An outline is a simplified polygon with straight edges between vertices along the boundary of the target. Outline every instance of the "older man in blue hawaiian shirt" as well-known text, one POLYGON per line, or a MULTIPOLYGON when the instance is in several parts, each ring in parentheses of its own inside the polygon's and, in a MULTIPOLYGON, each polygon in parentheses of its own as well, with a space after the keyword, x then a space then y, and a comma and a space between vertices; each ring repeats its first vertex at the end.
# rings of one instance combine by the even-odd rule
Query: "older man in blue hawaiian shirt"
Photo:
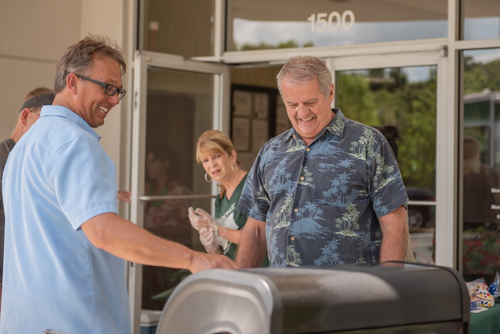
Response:
POLYGON ((242 267, 258 266, 262 261, 266 251, 266 242, 271 267, 326 265, 356 263, 375 263, 392 260, 403 260, 407 243, 407 219, 406 206, 408 198, 396 161, 389 145, 381 133, 372 128, 345 118, 340 109, 330 109, 335 94, 330 72, 321 59, 305 56, 288 59, 277 77, 278 86, 293 128, 267 142, 259 153, 249 174, 237 210, 249 217, 242 235, 236 262, 242 267))

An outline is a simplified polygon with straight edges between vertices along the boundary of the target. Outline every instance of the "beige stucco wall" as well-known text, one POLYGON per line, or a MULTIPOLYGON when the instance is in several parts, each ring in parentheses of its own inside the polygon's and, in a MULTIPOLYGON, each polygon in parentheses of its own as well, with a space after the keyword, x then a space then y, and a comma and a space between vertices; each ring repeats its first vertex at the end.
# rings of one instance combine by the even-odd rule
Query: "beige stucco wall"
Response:
POLYGON ((38 86, 46 86, 52 88, 56 62, 67 46, 79 38, 81 1, 49 0, 45 1, 27 0, 2 0, 0 4, 0 88, 2 99, 2 106, 0 110, 0 138, 7 138, 15 126, 17 113, 27 92, 38 86))
MULTIPOLYGON (((0 5, 0 89, 2 100, 0 111, 0 140, 9 137, 16 123, 17 113, 27 92, 36 87, 41 86, 53 87, 56 63, 68 46, 90 33, 106 35, 118 42, 124 51, 128 50, 126 43, 128 0, 70 0, 1 0, 0 5)), ((106 119, 105 125, 95 130, 102 136, 101 143, 117 166, 119 185, 124 183, 120 166, 124 165, 126 135, 121 129, 127 129, 126 102, 114 108, 106 119)), ((124 77, 124 88, 130 90, 125 76, 124 77)))

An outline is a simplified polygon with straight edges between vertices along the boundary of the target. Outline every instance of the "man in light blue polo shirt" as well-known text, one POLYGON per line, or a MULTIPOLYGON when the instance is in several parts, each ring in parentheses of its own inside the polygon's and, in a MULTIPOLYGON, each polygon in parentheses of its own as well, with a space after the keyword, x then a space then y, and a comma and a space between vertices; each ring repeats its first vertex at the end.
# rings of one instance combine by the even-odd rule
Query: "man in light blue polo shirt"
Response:
POLYGON ((16 126, 13 131, 10 137, 1 142, 0 143, 0 297, 1 295, 1 281, 3 269, 4 232, 5 222, 5 218, 3 206, 3 199, 1 187, 1 180, 6 162, 9 154, 19 140, 31 127, 40 117, 41 108, 45 105, 51 105, 54 98, 53 90, 45 87, 37 87, 29 92, 26 96, 18 114, 16 126))
POLYGON ((56 95, 52 106, 43 106, 40 119, 16 145, 9 158, 3 177, 3 191, 5 198, 6 231, 3 305, 0 326, 0 333, 41 333, 48 328, 67 333, 131 333, 129 311, 123 259, 143 264, 188 269, 193 272, 212 267, 235 268, 235 264, 226 257, 195 252, 181 245, 157 237, 131 223, 117 216, 115 166, 98 142, 99 137, 93 129, 104 124, 107 114, 124 96, 121 77, 125 71, 126 66, 119 49, 106 38, 90 36, 69 47, 57 66, 54 90, 56 95))

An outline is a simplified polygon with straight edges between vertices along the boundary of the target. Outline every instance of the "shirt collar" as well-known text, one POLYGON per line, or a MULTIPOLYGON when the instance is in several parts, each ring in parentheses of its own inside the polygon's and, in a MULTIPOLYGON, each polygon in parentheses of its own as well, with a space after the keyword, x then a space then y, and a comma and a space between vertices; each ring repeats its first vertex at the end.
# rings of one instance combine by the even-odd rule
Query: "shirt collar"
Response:
POLYGON ((342 112, 340 108, 336 108, 331 111, 335 113, 335 116, 327 126, 326 129, 327 130, 332 134, 339 137, 342 137, 344 131, 346 120, 346 119, 342 112))
MULTIPOLYGON (((330 122, 316 137, 313 142, 324 134, 324 131, 328 130, 332 134, 339 137, 342 137, 345 127, 346 119, 342 112, 340 108, 335 108, 331 110, 335 114, 330 122)), ((287 140, 294 136, 299 134, 298 133, 293 126, 291 130, 286 138, 287 140)))
POLYGON ((93 136, 98 140, 101 138, 90 126, 85 120, 75 113, 66 107, 53 105, 47 105, 42 107, 40 117, 49 116, 63 117, 74 123, 89 133, 93 136))

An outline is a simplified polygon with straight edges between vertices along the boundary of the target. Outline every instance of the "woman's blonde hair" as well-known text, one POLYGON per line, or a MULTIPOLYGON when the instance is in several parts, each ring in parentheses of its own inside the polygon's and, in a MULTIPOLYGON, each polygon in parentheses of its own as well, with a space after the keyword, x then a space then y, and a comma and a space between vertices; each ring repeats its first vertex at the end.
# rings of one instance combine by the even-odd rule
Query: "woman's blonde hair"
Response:
MULTIPOLYGON (((227 135, 222 132, 218 130, 208 130, 202 134, 199 138, 197 143, 196 154, 196 159, 200 164, 202 157, 202 155, 207 154, 210 152, 215 152, 231 156, 232 152, 235 151, 231 139, 227 135)), ((223 185, 219 185, 221 188, 220 194, 221 198, 224 196, 225 188, 223 185)), ((236 159, 236 164, 240 167, 240 162, 236 159)))
MULTIPOLYGON (((218 130, 208 130, 201 135, 198 140, 197 145, 196 154, 196 158, 197 162, 201 162, 201 156, 209 152, 213 151, 224 154, 230 156, 234 148, 231 139, 227 135, 222 132, 218 130)), ((236 163, 239 165, 239 162, 236 163)))

